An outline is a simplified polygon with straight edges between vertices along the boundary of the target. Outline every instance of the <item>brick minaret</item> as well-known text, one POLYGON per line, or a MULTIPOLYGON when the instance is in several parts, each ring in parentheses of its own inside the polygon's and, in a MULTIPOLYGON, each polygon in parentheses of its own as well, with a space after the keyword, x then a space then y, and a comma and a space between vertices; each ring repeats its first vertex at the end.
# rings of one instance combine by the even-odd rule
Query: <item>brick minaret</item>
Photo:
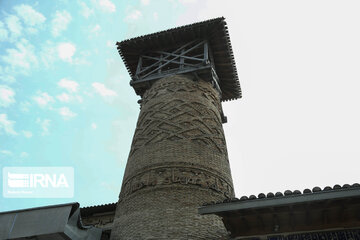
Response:
POLYGON ((220 217, 215 216, 199 216, 197 208, 206 202, 221 201, 234 197, 234 193, 222 123, 226 122, 221 105, 221 101, 241 98, 241 93, 226 24, 223 18, 210 20, 128 40, 118 43, 119 52, 125 63, 132 78, 131 84, 141 97, 140 104, 141 108, 124 176, 112 232, 111 239, 220 239, 227 234, 220 217))

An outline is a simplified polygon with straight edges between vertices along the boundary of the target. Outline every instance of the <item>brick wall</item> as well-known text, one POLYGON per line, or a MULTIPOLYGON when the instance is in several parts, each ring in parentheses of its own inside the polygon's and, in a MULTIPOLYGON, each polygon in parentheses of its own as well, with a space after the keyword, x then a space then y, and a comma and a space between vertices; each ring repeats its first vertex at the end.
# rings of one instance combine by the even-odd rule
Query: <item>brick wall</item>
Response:
POLYGON ((225 139, 220 116, 221 106, 219 93, 214 89, 210 83, 202 80, 194 81, 191 76, 177 75, 157 80, 143 96, 140 112, 124 176, 112 232, 112 239, 220 239, 227 235, 226 231, 220 218, 216 216, 200 216, 197 212, 197 207, 205 202, 218 201, 234 196, 232 181, 228 159, 225 139))

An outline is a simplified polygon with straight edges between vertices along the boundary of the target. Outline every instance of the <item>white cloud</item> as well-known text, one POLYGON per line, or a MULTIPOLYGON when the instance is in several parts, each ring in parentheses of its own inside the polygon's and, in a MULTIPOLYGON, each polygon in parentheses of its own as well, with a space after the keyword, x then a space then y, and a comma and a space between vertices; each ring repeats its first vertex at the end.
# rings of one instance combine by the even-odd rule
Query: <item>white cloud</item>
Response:
POLYGON ((55 37, 60 36, 62 32, 66 30, 68 26, 69 23, 71 22, 72 18, 70 14, 70 13, 65 10, 61 11, 56 11, 55 15, 52 21, 52 35, 55 37))
POLYGON ((13 73, 11 73, 12 71, 10 66, 4 66, 4 67, 0 65, 0 80, 7 83, 12 83, 16 81, 15 77, 11 75, 13 73))
POLYGON ((150 1, 151 0, 141 0, 141 4, 147 6, 145 5, 149 5, 150 1))
POLYGON ((21 152, 20 154, 20 158, 26 158, 30 155, 26 152, 21 152))
POLYGON ((58 52, 58 56, 64 61, 72 63, 72 58, 75 53, 76 49, 75 45, 71 43, 60 43, 57 48, 58 52))
POLYGON ((54 101, 53 97, 48 94, 49 93, 38 91, 37 94, 37 96, 34 96, 33 99, 40 107, 45 107, 49 105, 47 104, 54 102, 54 101))
POLYGON ((95 26, 90 29, 90 33, 94 34, 94 35, 98 36, 100 31, 101 31, 101 28, 99 24, 96 24, 95 26))
POLYGON ((81 2, 79 2, 79 3, 81 7, 80 14, 86 18, 88 18, 92 15, 94 14, 94 10, 89 8, 86 4, 87 3, 81 2))
POLYGON ((92 129, 95 130, 97 129, 97 124, 96 123, 92 123, 91 126, 92 129))
POLYGON ((28 33, 32 34, 36 34, 38 32, 38 28, 33 27, 29 27, 26 29, 28 33))
POLYGON ((114 3, 109 0, 99 0, 98 3, 100 9, 105 12, 114 12, 116 11, 116 7, 114 3))
POLYGON ((35 10, 30 6, 28 5, 22 4, 14 7, 14 9, 20 18, 22 18, 25 24, 29 26, 35 26, 44 23, 46 19, 43 15, 35 10))
POLYGON ((1 154, 10 156, 14 154, 10 151, 8 150, 0 150, 0 152, 1 154))
POLYGON ((14 76, 9 75, 5 74, 7 73, 3 74, 0 73, 0 80, 2 80, 4 82, 8 83, 12 83, 16 81, 16 80, 14 76))
POLYGON ((42 130, 42 131, 41 135, 44 136, 49 135, 49 129, 51 122, 51 120, 47 119, 40 120, 42 119, 38 118, 37 117, 36 123, 39 124, 42 130))
POLYGON ((126 16, 125 20, 129 22, 138 20, 138 19, 142 17, 142 15, 141 11, 137 10, 133 10, 131 13, 126 16))
POLYGON ((80 56, 75 58, 74 57, 76 51, 76 47, 73 43, 67 42, 66 42, 55 44, 51 41, 46 41, 42 46, 39 56, 39 58, 44 67, 48 68, 53 66, 54 62, 55 62, 59 59, 66 62, 77 65, 84 64, 89 64, 89 63, 86 58, 90 56, 90 51, 82 51, 78 54, 76 55, 80 56))
POLYGON ((75 95, 77 96, 70 95, 66 93, 63 93, 55 97, 59 100, 59 101, 67 103, 71 102, 75 100, 81 103, 83 102, 83 100, 81 96, 75 95))
POLYGON ((15 93, 13 89, 9 87, 4 85, 0 85, 0 107, 7 107, 11 104, 15 102, 14 95, 15 97, 15 93))
POLYGON ((14 129, 14 127, 15 121, 8 120, 7 115, 8 114, 0 114, 0 135, 2 131, 9 135, 17 135, 17 133, 14 129))
MULTIPOLYGON (((38 62, 37 58, 34 52, 34 46, 29 43, 26 39, 22 39, 17 43, 16 44, 16 48, 6 49, 6 55, 1 56, 1 59, 10 66, 13 73, 19 73, 19 71, 24 74, 26 74, 32 67, 37 66, 38 62)), ((8 69, 8 72, 10 72, 10 69, 8 69)))
POLYGON ((11 34, 12 37, 16 38, 22 35, 22 32, 23 28, 18 17, 14 15, 10 15, 5 19, 8 29, 10 30, 11 34))
POLYGON ((31 138, 33 135, 31 131, 24 131, 26 130, 22 131, 23 135, 27 138, 31 138))
POLYGON ((79 84, 75 81, 67 79, 68 78, 64 78, 62 79, 57 83, 59 87, 64 88, 68 91, 71 92, 76 92, 78 88, 79 84))
POLYGON ((1 20, 0 22, 0 41, 4 41, 8 40, 8 32, 5 27, 3 22, 1 20))
POLYGON ((65 119, 63 120, 68 120, 76 116, 77 116, 77 114, 73 112, 67 107, 63 107, 59 109, 59 114, 65 119))
POLYGON ((62 93, 62 94, 57 96, 56 98, 62 102, 70 102, 71 96, 66 93, 62 93))
POLYGON ((106 88, 106 86, 104 84, 96 82, 95 81, 92 85, 92 86, 98 94, 102 96, 103 97, 113 97, 117 96, 117 93, 114 91, 110 89, 106 88))
POLYGON ((58 56, 57 46, 51 41, 47 40, 46 42, 42 44, 41 50, 39 56, 40 59, 44 67, 48 68, 51 67, 56 60, 58 56))

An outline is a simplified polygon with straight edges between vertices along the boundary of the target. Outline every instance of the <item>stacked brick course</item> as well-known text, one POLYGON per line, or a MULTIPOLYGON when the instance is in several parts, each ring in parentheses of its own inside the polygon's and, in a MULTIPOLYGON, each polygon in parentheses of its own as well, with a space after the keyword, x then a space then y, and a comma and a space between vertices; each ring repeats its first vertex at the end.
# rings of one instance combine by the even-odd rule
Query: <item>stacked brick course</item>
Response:
POLYGON ((233 187, 224 134, 221 121, 221 107, 220 96, 210 83, 200 79, 196 80, 186 75, 174 75, 156 81, 144 94, 141 105, 141 109, 126 168, 112 231, 112 239, 220 239, 227 235, 226 231, 220 218, 216 216, 202 216, 198 214, 197 208, 205 202, 220 201, 234 196, 233 187))

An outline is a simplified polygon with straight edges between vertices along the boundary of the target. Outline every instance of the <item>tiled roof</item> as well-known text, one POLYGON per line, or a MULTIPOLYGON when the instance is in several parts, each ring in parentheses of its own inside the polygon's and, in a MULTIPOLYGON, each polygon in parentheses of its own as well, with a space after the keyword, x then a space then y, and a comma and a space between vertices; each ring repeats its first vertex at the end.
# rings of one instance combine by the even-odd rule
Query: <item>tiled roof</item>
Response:
POLYGON ((345 184, 342 186, 337 184, 332 187, 328 186, 327 186, 323 189, 317 186, 311 189, 306 188, 301 192, 300 190, 296 190, 292 191, 291 190, 287 190, 283 192, 275 192, 277 193, 270 192, 266 194, 264 193, 259 193, 257 196, 253 195, 247 196, 243 196, 239 198, 225 199, 224 201, 203 203, 205 204, 202 205, 205 206, 216 204, 232 202, 236 202, 249 201, 259 199, 274 199, 292 196, 308 195, 313 194, 322 193, 340 190, 353 189, 358 188, 360 191, 360 185, 359 183, 355 183, 351 185, 349 184, 345 184))
POLYGON ((112 203, 105 204, 90 206, 83 207, 80 209, 85 209, 83 210, 88 209, 100 208, 109 207, 116 207, 117 202, 116 204, 116 202, 112 203))
POLYGON ((150 49, 161 49, 181 45, 195 39, 208 39, 214 58, 216 72, 219 78, 219 84, 222 91, 222 101, 232 100, 234 99, 241 98, 241 90, 230 39, 226 22, 224 18, 221 17, 170 29, 126 40, 116 43, 117 45, 118 51, 131 77, 134 78, 136 72, 139 56, 150 49))
POLYGON ((360 185, 356 183, 351 185, 347 184, 324 188, 316 187, 310 189, 290 191, 271 193, 266 194, 262 193, 257 195, 243 196, 239 198, 229 199, 224 201, 208 203, 198 209, 198 212, 203 215, 208 214, 214 214, 221 217, 226 229, 231 233, 231 237, 238 239, 237 237, 262 236, 272 234, 281 234, 299 232, 308 232, 319 231, 342 228, 352 228, 359 227, 360 219, 358 214, 360 210, 360 185))
POLYGON ((97 205, 84 207, 80 209, 81 215, 82 217, 86 217, 96 213, 102 213, 115 211, 117 203, 108 203, 110 204, 97 205))

